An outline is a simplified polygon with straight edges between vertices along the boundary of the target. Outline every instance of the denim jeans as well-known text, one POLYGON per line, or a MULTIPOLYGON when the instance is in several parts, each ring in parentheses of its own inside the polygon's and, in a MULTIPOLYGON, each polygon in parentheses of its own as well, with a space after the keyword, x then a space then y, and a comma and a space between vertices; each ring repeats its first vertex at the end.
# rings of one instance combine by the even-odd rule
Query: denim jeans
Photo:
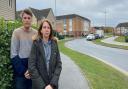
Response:
POLYGON ((32 89, 32 83, 31 79, 27 79, 24 77, 15 77, 14 80, 14 89, 32 89))

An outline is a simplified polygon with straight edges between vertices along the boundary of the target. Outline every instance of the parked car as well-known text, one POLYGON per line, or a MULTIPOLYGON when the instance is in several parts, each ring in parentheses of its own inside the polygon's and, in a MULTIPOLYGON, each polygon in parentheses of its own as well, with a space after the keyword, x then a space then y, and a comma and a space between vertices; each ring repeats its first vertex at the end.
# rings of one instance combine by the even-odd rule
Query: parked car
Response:
POLYGON ((98 34, 100 38, 103 38, 104 36, 104 31, 102 30, 98 30, 97 29, 96 34, 98 34))
POLYGON ((99 34, 93 34, 95 35, 95 39, 99 39, 100 38, 99 34))
POLYGON ((87 40, 91 40, 90 41, 95 39, 95 35, 93 34, 89 34, 86 38, 87 40))

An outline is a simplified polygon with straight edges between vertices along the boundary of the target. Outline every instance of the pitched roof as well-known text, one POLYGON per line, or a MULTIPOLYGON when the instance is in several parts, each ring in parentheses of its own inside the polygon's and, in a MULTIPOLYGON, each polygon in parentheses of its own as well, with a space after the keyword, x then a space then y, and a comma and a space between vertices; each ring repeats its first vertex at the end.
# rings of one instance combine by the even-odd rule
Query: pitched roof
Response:
POLYGON ((120 23, 116 26, 119 27, 128 27, 128 22, 123 22, 125 23, 120 23))
POLYGON ((38 20, 42 19, 44 16, 46 18, 48 15, 51 9, 51 8, 44 9, 40 10, 33 8, 30 7, 31 10, 35 16, 38 20))
POLYGON ((76 14, 68 14, 70 15, 66 15, 56 16, 57 21, 58 20, 68 18, 80 17, 81 18, 90 22, 91 22, 89 19, 76 14))
POLYGON ((99 30, 103 30, 105 28, 103 27, 93 27, 94 29, 99 30))
MULTIPOLYGON (((43 17, 47 18, 48 15, 50 11, 51 10, 53 9, 49 8, 40 10, 33 8, 29 7, 29 8, 35 16, 37 19, 38 20, 42 19, 43 17)), ((16 14, 16 18, 20 18, 20 15, 21 11, 17 11, 16 14)))

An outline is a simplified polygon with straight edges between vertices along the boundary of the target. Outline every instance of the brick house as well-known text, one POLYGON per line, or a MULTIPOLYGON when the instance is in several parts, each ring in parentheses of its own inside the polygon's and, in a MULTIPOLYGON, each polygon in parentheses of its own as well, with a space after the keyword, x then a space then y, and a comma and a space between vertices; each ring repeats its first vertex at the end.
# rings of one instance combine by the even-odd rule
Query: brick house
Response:
POLYGON ((78 37, 76 36, 81 36, 83 34, 87 33, 89 31, 90 27, 90 25, 91 21, 88 19, 84 17, 74 14, 68 14, 70 15, 66 15, 58 16, 56 18, 56 27, 58 28, 56 28, 58 32, 59 32, 64 35, 73 36, 78 37))
POLYGON ((114 34, 117 35, 123 35, 128 32, 128 22, 123 22, 125 23, 119 23, 116 27, 114 31, 114 34))
POLYGON ((4 17, 5 20, 15 20, 16 6, 16 0, 0 0, 0 17, 4 17))

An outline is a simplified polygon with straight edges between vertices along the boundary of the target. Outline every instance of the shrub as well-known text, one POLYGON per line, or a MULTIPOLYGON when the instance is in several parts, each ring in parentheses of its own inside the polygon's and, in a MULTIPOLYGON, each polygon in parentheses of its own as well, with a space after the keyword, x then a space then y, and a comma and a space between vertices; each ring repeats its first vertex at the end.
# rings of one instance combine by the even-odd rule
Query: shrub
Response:
POLYGON ((10 61, 10 47, 11 37, 13 29, 18 28, 16 27, 22 26, 20 25, 22 24, 17 21, 11 22, 7 22, 3 19, 5 18, 0 18, 0 88, 3 89, 13 89, 12 84, 12 78, 13 76, 12 71, 12 67, 10 61))

